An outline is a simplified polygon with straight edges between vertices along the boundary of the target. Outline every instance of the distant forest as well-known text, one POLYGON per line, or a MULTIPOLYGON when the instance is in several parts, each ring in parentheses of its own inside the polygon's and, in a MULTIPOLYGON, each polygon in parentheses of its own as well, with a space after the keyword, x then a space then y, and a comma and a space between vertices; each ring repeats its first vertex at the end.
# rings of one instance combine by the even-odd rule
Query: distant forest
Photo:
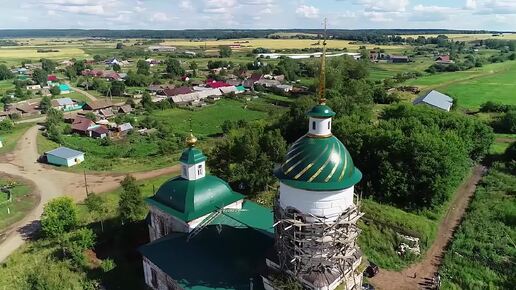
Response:
MULTIPOLYGON (((214 39, 253 38, 260 38, 269 37, 273 34, 278 33, 300 33, 295 37, 304 38, 302 37, 310 38, 311 37, 303 34, 317 34, 321 33, 321 29, 300 29, 282 30, 278 29, 260 30, 223 30, 217 29, 195 30, 91 30, 69 29, 29 29, 25 30, 11 29, 6 30, 0 30, 0 38, 63 37, 89 37, 112 38, 166 38, 171 39, 175 38, 198 39, 214 39)), ((379 40, 393 35, 420 34, 465 34, 488 33, 498 33, 500 32, 477 30, 479 31, 465 30, 423 29, 368 29, 352 30, 332 29, 327 31, 332 38, 364 41, 379 40)))

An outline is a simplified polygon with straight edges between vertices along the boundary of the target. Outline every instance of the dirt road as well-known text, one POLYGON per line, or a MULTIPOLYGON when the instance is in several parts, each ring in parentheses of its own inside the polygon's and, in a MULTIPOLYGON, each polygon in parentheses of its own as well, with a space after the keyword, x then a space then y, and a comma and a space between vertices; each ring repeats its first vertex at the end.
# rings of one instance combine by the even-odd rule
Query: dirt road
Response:
POLYGON ((486 170, 484 166, 479 165, 474 168, 473 174, 459 187, 449 208, 444 218, 439 226, 436 239, 426 254, 422 261, 400 272, 382 270, 373 278, 368 280, 378 289, 384 290, 391 289, 393 290, 432 289, 428 287, 439 267, 446 247, 450 241, 456 228, 460 223, 464 214, 475 191, 477 183, 481 180, 483 174, 486 170), (413 277, 416 273, 416 278, 413 277))
MULTIPOLYGON (((34 126, 27 131, 22 137, 18 143, 16 148, 13 152, 3 156, 0 166, 0 171, 32 181, 36 186, 37 194, 41 196, 39 205, 22 220, 16 224, 7 232, 5 240, 0 245, 0 262, 10 255, 12 252, 22 245, 25 239, 31 236, 38 227, 38 221, 41 215, 45 203, 56 197, 66 195, 71 197, 75 200, 80 201, 86 197, 86 193, 84 187, 84 175, 80 174, 56 170, 50 167, 36 162, 39 156, 37 150, 37 144, 36 139, 38 131, 38 126, 34 126)), ((105 192, 118 188, 120 182, 124 177, 124 175, 103 174, 88 174, 87 177, 89 191, 98 193, 105 192)), ((152 178, 164 175, 169 175, 173 176, 179 172, 179 166, 173 166, 167 168, 146 172, 132 174, 135 178, 139 180, 152 178)))
POLYGON ((81 89, 74 87, 70 86, 70 88, 71 90, 81 94, 85 96, 91 100, 92 101, 96 101, 97 99, 96 97, 89 93, 81 89))

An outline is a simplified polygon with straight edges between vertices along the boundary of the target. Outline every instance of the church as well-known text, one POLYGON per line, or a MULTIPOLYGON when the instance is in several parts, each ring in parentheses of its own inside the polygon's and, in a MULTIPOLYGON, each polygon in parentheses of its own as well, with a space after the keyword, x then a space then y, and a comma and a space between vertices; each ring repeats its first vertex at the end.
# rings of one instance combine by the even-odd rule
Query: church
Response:
POLYGON ((290 147, 284 162, 273 172, 279 180, 279 191, 274 209, 268 209, 248 200, 243 195, 232 190, 226 182, 215 176, 207 174, 206 157, 196 146, 197 140, 191 133, 187 140, 187 147, 180 157, 181 175, 166 181, 154 195, 146 200, 150 211, 148 222, 150 243, 140 248, 143 259, 145 282, 151 289, 160 290, 183 289, 187 290, 208 289, 286 289, 281 284, 292 280, 304 289, 329 290, 338 289, 359 289, 362 283, 362 274, 358 270, 362 260, 362 255, 356 243, 359 232, 355 222, 362 216, 353 187, 361 180, 362 174, 354 165, 351 156, 341 141, 331 134, 332 118, 335 114, 322 98, 307 114, 309 119, 308 132, 290 147))

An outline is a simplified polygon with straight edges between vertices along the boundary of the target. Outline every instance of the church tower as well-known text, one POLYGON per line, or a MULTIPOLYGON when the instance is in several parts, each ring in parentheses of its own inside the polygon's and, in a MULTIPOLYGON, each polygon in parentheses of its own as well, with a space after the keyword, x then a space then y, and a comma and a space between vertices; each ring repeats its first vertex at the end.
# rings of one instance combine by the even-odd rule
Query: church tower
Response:
POLYGON ((276 261, 268 260, 269 267, 285 273, 294 278, 307 289, 332 290, 341 285, 342 289, 360 289, 362 282, 362 274, 358 269, 363 258, 356 242, 359 232, 356 222, 363 215, 359 209, 359 199, 354 193, 354 187, 361 179, 362 175, 359 169, 355 167, 351 156, 341 141, 332 135, 332 119, 336 113, 324 102, 324 78, 325 48, 321 60, 320 103, 307 112, 309 123, 308 132, 294 143, 290 147, 283 164, 275 170, 275 175, 280 181, 279 194, 274 208, 276 261))

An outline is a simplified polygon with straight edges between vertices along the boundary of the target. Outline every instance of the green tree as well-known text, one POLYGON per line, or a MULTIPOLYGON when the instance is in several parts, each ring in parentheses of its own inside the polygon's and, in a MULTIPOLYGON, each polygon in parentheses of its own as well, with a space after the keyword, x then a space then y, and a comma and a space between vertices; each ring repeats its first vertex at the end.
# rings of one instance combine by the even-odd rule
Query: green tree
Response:
POLYGON ((148 92, 144 92, 142 96, 141 104, 144 109, 148 110, 148 111, 153 109, 155 105, 154 104, 150 95, 148 92))
POLYGON ((170 57, 165 61, 166 68, 166 72, 171 76, 169 77, 176 77, 181 76, 185 74, 185 70, 182 67, 180 63, 177 59, 170 57))
POLYGON ((54 97, 59 95, 61 94, 61 90, 60 90, 59 86, 54 86, 50 88, 50 92, 54 97))
POLYGON ((13 78, 14 76, 7 66, 3 64, 0 64, 0 80, 4 80, 13 78))
POLYGON ((41 219, 41 228, 44 235, 50 237, 57 237, 61 236, 75 228, 78 224, 77 208, 72 199, 68 197, 60 197, 50 201, 50 202, 45 205, 41 219))
POLYGON ((117 72, 121 72, 121 67, 118 63, 114 63, 112 67, 113 71, 117 72))
POLYGON ((123 43, 120 42, 116 44, 116 49, 123 49, 124 46, 123 43))
POLYGON ((127 175, 121 183, 122 191, 120 195, 119 206, 118 210, 122 222, 135 222, 141 220, 145 211, 145 206, 143 198, 139 187, 136 183, 136 181, 133 176, 127 175))
POLYGON ((98 63, 99 62, 101 62, 103 58, 101 57, 103 56, 98 55, 94 55, 93 58, 94 61, 98 63))
POLYGON ((48 110, 52 107, 50 98, 48 96, 44 96, 41 100, 39 105, 41 112, 46 114, 48 110))
POLYGON ((99 219, 101 226, 101 231, 104 232, 104 219, 107 214, 109 211, 108 206, 107 208, 106 202, 101 196, 94 193, 90 193, 87 197, 84 202, 87 207, 90 214, 95 214, 95 216, 99 219))
POLYGON ((38 69, 38 68, 34 70, 33 73, 32 77, 35 82, 43 86, 44 85, 46 85, 48 77, 48 72, 42 69, 38 69))
POLYGON ((125 83, 121 81, 113 81, 111 84, 111 92, 112 96, 123 96, 125 92, 125 83))
POLYGON ((40 60, 42 64, 42 69, 46 71, 48 73, 53 73, 56 68, 57 64, 53 61, 49 59, 42 59, 40 60))
POLYGON ((500 119, 496 127, 500 132, 513 134, 516 133, 516 110, 512 110, 505 113, 500 119))
POLYGON ((192 61, 191 63, 190 61, 189 67, 191 71, 192 69, 192 73, 193 77, 197 77, 197 75, 198 65, 196 61, 192 61))
POLYGON ((219 56, 222 58, 227 58, 231 56, 232 52, 231 47, 227 46, 219 46, 219 56))
POLYGON ((137 74, 146 75, 146 76, 150 75, 150 65, 147 61, 143 60, 138 60, 137 65, 137 74))

